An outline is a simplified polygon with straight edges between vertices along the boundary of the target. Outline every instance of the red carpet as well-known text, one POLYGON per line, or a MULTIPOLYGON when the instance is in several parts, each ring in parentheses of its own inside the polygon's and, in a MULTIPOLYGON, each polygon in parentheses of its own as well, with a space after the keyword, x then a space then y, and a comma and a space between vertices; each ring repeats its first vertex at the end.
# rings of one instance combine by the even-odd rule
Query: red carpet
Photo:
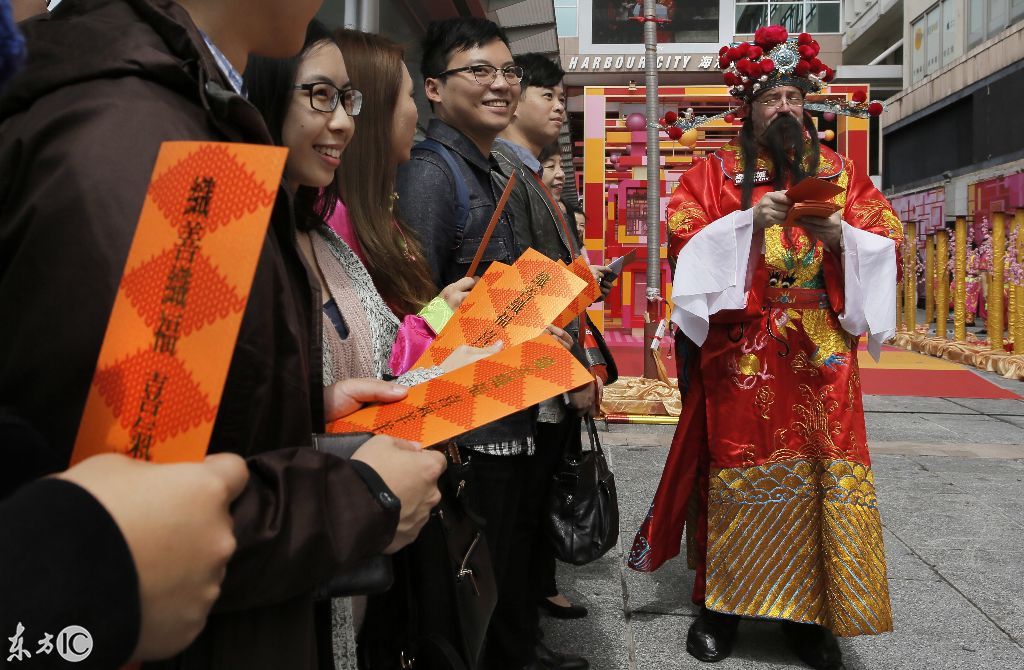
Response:
MULTIPOLYGON (((964 366, 954 366, 960 369, 931 370, 927 369, 887 369, 883 367, 865 367, 861 369, 862 390, 864 394, 873 395, 998 399, 1020 399, 1018 395, 994 384, 964 366)), ((643 372, 642 345, 638 344, 612 344, 610 347, 621 376, 641 376, 643 372)), ((892 352, 890 360, 910 353, 885 345, 879 365, 886 366, 887 352, 892 352)), ((668 357, 669 351, 663 348, 662 355, 669 376, 675 376, 675 359, 668 357)), ((930 360, 935 360, 919 354, 912 354, 930 360)))
MULTIPOLYGON (((1019 399, 1018 395, 994 384, 968 369, 958 370, 912 370, 875 368, 861 370, 862 392, 867 395, 887 395, 932 397, 998 399, 1019 399)), ((885 353, 880 361, 884 364, 885 353)))

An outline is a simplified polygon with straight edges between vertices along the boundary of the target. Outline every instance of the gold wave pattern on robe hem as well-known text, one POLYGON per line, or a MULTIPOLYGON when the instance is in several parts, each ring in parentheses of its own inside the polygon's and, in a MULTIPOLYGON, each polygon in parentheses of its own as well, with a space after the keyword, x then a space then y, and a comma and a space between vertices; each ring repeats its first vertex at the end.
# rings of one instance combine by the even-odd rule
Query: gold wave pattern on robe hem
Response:
POLYGON ((877 634, 893 630, 881 525, 871 468, 848 460, 797 458, 745 468, 711 468, 708 516, 708 552, 706 606, 712 610, 752 617, 783 619, 826 626, 837 636, 877 634))

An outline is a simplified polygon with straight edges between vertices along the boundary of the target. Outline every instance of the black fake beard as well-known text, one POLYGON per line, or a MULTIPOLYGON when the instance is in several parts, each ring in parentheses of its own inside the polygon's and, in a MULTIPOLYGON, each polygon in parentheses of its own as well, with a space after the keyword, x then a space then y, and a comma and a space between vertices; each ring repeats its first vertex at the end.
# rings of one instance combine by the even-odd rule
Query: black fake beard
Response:
MULTIPOLYGON (((805 143, 804 129, 800 122, 789 114, 779 114, 765 130, 761 139, 761 144, 767 151, 774 167, 774 186, 777 190, 796 184, 812 172, 804 171, 804 159, 808 152, 805 143)), ((813 154, 818 154, 815 146, 813 154)), ((816 155, 813 162, 817 164, 816 155)))

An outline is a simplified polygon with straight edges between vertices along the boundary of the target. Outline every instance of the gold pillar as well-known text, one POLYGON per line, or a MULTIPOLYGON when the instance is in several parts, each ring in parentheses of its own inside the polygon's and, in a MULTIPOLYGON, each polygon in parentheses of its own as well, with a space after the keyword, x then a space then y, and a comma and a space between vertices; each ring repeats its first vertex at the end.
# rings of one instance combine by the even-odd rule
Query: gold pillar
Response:
MULTIPOLYGON (((1006 293, 1008 302, 1006 312, 1006 342, 1016 347, 1016 334, 1018 303, 1020 299, 1021 290, 1017 283, 1004 273, 1004 281, 1007 285, 1006 293)), ((1011 239, 1016 239, 1018 234, 1018 221, 1008 218, 1006 224, 1010 232, 1007 236, 1007 244, 1006 248, 1007 260, 1003 267, 1013 265, 1012 261, 1016 258, 1016 246, 1010 243, 1011 239)))
POLYGON ((937 284, 935 290, 935 312, 936 336, 947 339, 947 324, 949 308, 949 274, 948 270, 949 252, 949 237, 947 229, 941 229, 935 233, 935 261, 937 268, 937 284))
POLYGON ((935 303, 934 299, 935 295, 934 287, 935 283, 935 256, 934 235, 926 235, 924 240, 925 242, 925 320, 926 324, 930 324, 933 320, 934 316, 935 303))
MULTIPOLYGON (((897 283, 896 302, 897 331, 901 332, 906 330, 905 325, 903 304, 905 280, 902 280, 897 283)), ((905 262, 901 259, 901 265, 905 262)))
POLYGON ((955 278, 954 317, 954 336, 956 341, 966 341, 966 278, 967 256, 967 226, 966 217, 956 217, 955 226, 955 262, 954 266, 955 278))
POLYGON ((916 317, 917 259, 916 230, 916 222, 906 222, 905 227, 905 233, 904 242, 905 246, 904 267, 904 328, 911 333, 916 332, 916 317))
MULTIPOLYGON (((1014 354, 1024 354, 1024 286, 1017 286, 1017 310, 1015 323, 1014 342, 1014 354)), ((1024 209, 1018 209, 1015 214, 1014 220, 1014 224, 1018 231, 1017 244, 1017 248, 1012 250, 1018 260, 1024 260, 1024 217, 1024 209)))
POLYGON ((1006 245, 1005 216, 1003 212, 992 212, 992 258, 991 281, 989 289, 988 314, 987 327, 990 348, 994 350, 1002 350, 1004 338, 1004 297, 1003 293, 1004 283, 1004 269, 1006 245))

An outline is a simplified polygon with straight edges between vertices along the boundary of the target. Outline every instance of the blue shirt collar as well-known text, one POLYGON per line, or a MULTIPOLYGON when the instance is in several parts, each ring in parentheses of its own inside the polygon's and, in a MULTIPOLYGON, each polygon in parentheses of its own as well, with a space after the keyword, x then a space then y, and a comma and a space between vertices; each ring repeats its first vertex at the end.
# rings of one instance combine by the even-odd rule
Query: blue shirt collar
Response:
POLYGON ((532 154, 528 149, 518 144, 500 137, 495 140, 502 143, 513 151, 517 158, 521 160, 526 167, 539 176, 542 172, 541 164, 537 157, 532 154))
POLYGON ((234 91, 239 95, 243 97, 247 97, 247 93, 245 87, 243 77, 235 68, 224 54, 203 31, 200 31, 206 45, 210 51, 219 68, 226 78, 234 91))

